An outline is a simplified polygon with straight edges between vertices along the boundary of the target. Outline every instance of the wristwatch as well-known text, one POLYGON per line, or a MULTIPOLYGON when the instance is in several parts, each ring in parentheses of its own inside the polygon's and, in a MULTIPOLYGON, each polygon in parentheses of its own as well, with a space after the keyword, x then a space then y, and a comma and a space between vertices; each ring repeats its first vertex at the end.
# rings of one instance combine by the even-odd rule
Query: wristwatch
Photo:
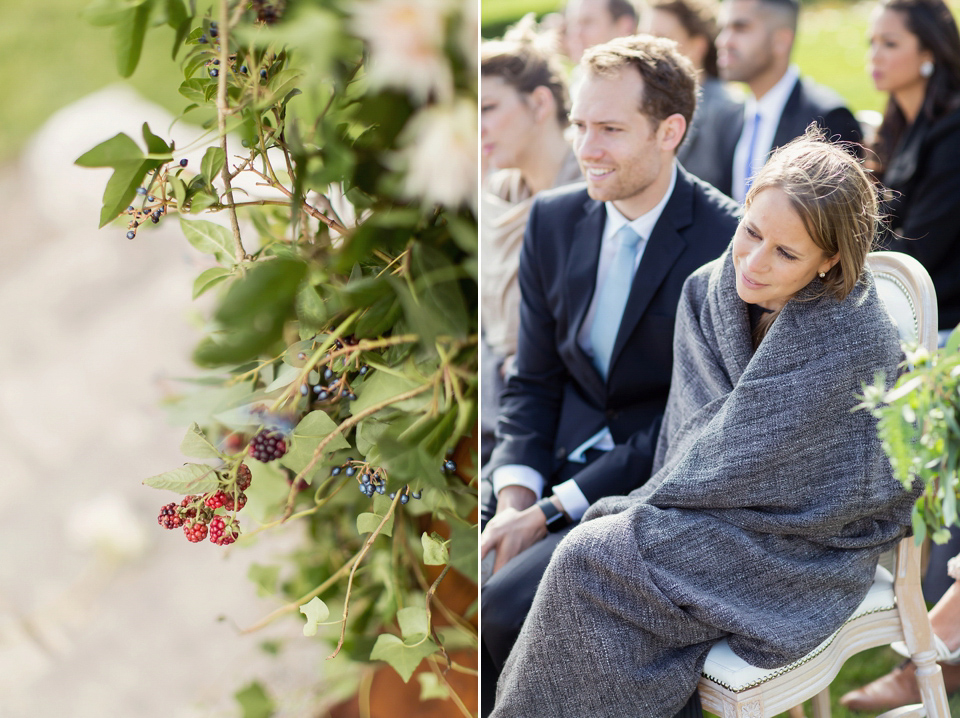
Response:
POLYGON ((544 514, 546 518, 546 526, 549 532, 557 532, 567 527, 571 523, 566 515, 558 509, 550 498, 543 498, 536 504, 544 514))

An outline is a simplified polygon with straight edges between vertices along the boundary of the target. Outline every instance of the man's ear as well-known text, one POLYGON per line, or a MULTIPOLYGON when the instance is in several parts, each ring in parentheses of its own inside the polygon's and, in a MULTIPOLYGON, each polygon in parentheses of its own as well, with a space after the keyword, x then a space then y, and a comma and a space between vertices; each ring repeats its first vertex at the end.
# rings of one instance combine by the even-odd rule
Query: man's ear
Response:
POLYGON ((658 131, 662 151, 675 151, 683 139, 687 126, 686 121, 682 115, 678 113, 674 113, 661 121, 658 131))
POLYGON ((773 45, 775 53, 780 57, 789 60, 795 39, 795 34, 793 30, 788 27, 778 27, 773 32, 773 45))
POLYGON ((638 33, 637 20, 628 14, 623 14, 614 21, 614 26, 617 32, 617 37, 629 36, 638 33))

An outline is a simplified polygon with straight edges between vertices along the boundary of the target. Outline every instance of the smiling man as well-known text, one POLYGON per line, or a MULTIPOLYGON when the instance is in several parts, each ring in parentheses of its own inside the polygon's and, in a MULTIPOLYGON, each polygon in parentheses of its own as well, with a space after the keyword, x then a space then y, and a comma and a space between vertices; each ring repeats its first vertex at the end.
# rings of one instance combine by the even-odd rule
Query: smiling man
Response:
POLYGON ((672 41, 643 36, 616 39, 586 52, 580 66, 584 76, 574 95, 571 116, 575 151, 586 183, 540 193, 532 206, 520 261, 521 315, 515 374, 508 378, 498 429, 498 442, 482 479, 482 555, 496 551, 493 575, 482 588, 483 642, 483 714, 492 708, 494 684, 528 610, 539 579, 565 528, 578 520, 590 504, 604 496, 628 493, 647 481, 671 378, 674 318, 683 282, 691 272, 722 253, 737 227, 736 204, 682 169, 674 158, 696 106, 695 70, 672 41))

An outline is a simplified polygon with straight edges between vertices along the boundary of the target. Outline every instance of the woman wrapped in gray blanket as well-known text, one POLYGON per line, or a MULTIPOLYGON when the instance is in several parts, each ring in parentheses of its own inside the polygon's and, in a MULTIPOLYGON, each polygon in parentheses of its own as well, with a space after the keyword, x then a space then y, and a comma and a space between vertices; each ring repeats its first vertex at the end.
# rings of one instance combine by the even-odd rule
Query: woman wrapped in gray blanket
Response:
POLYGON ((882 371, 893 382, 901 355, 897 333, 878 296, 865 260, 878 228, 874 185, 854 157, 811 132, 777 152, 757 175, 745 201, 745 214, 727 252, 689 277, 678 309, 672 385, 651 481, 630 495, 600 500, 557 548, 500 680, 493 718, 550 716, 670 718, 693 696, 706 654, 714 643, 727 637, 733 650, 755 666, 776 667, 802 657, 838 628, 865 596, 873 577, 878 556, 906 533, 913 497, 893 478, 869 411, 852 411, 862 387, 882 371))

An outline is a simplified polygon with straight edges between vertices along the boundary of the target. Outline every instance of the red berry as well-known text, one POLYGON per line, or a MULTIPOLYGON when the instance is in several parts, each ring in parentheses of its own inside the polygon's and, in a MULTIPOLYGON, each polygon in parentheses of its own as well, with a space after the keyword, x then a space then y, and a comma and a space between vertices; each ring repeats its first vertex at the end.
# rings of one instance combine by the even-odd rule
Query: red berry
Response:
POLYGON ((224 506, 226 496, 222 490, 218 490, 216 493, 206 499, 205 504, 208 507, 215 510, 224 506))
POLYGON ((241 491, 236 494, 236 501, 233 493, 229 492, 224 495, 223 506, 227 511, 239 511, 244 507, 247 501, 246 495, 241 491))
POLYGON ((244 491, 248 489, 252 481, 252 477, 251 470, 245 464, 241 463, 238 467, 237 472, 237 486, 240 491, 244 491))
POLYGON ((162 507, 158 516, 158 523, 165 528, 171 530, 182 526, 183 521, 178 512, 176 503, 171 503, 162 507))
POLYGON ((238 526, 231 520, 229 527, 223 517, 218 515, 213 518, 210 524, 209 531, 210 541, 218 545, 226 545, 231 544, 236 541, 239 535, 239 531, 238 526))
POLYGON ((268 462, 282 457, 286 452, 287 448, 286 443, 281 433, 267 430, 262 430, 252 439, 249 452, 252 457, 262 462, 268 462))
POLYGON ((207 525, 197 521, 190 521, 183 525, 184 533, 188 541, 196 543, 201 541, 207 536, 208 530, 207 525))
POLYGON ((184 519, 196 517, 197 513, 196 507, 192 506, 199 497, 198 495, 189 495, 184 497, 180 504, 183 510, 179 511, 180 516, 184 519))

